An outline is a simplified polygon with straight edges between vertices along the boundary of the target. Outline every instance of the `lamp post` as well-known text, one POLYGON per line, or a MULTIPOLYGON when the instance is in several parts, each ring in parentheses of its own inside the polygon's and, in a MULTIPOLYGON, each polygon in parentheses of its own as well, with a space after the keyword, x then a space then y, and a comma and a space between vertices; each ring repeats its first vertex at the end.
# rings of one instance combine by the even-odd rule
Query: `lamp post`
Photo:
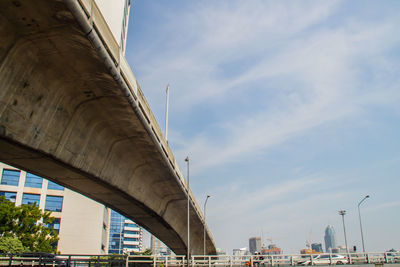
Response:
POLYGON ((185 161, 187 164, 187 266, 189 267, 190 248, 190 218, 189 214, 190 210, 189 211, 190 206, 190 202, 189 183, 190 179, 189 172, 189 158, 188 155, 185 159, 185 161))
POLYGON ((360 206, 364 200, 365 200, 371 196, 367 195, 358 203, 358 210, 359 216, 360 228, 362 241, 363 251, 365 254, 365 248, 363 234, 361 219, 360 210, 360 206))
POLYGON ((207 201, 210 197, 210 195, 207 195, 204 205, 204 217, 203 234, 203 243, 204 241, 203 250, 203 255, 206 255, 206 233, 205 229, 206 225, 206 207, 207 201))
POLYGON ((169 98, 169 91, 170 87, 168 83, 166 90, 166 106, 165 123, 165 138, 168 143, 168 114, 169 98))
POLYGON ((349 252, 347 244, 346 230, 345 229, 344 216, 346 213, 346 211, 344 210, 340 210, 339 213, 340 216, 341 214, 342 218, 344 232, 345 244, 347 253, 349 253, 349 252))

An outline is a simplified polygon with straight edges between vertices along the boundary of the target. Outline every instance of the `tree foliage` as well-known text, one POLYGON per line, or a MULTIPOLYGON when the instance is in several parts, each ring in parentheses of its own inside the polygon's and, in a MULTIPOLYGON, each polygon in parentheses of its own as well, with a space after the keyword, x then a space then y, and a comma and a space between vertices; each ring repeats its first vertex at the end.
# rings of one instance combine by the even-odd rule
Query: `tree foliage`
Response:
POLYGON ((3 195, 0 199, 0 238, 7 237, 17 238, 28 251, 35 252, 56 252, 56 248, 52 246, 58 239, 58 234, 54 231, 53 227, 47 227, 54 221, 54 217, 51 217, 51 212, 41 210, 35 205, 28 205, 16 206, 13 202, 6 200, 3 195))
POLYGON ((15 237, 7 236, 5 237, 0 237, 0 253, 8 253, 19 254, 27 251, 27 250, 23 245, 21 241, 17 238, 15 237))

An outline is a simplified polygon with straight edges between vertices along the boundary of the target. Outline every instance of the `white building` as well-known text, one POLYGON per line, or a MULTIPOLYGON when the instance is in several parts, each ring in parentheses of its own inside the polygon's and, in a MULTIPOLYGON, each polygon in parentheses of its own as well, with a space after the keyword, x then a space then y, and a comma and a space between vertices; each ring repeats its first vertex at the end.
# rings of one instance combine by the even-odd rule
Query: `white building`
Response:
POLYGON ((53 226, 59 233, 59 239, 57 249, 61 254, 106 254, 108 247, 108 234, 110 210, 103 205, 96 202, 80 194, 35 175, 18 169, 2 163, 0 163, 0 195, 4 195, 8 199, 14 202, 18 206, 24 204, 31 204, 36 203, 40 209, 50 211, 55 219, 53 226))
POLYGON ((116 40, 121 49, 123 55, 125 53, 126 39, 128 27, 129 16, 131 4, 131 0, 95 0, 95 2, 101 12, 111 31, 115 40, 116 40))

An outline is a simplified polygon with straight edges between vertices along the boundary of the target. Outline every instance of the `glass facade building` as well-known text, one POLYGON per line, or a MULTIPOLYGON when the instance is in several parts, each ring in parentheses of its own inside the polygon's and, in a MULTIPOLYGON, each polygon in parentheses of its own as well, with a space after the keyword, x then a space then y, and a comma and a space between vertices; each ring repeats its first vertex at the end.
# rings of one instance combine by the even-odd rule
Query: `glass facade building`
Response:
POLYGON ((261 237, 253 237, 249 239, 249 250, 251 254, 254 254, 256 252, 261 252, 261 237))
POLYGON ((325 237, 324 235, 325 242, 325 251, 328 253, 332 252, 332 250, 336 248, 336 242, 335 231, 332 225, 328 225, 325 230, 325 237))
POLYGON ((113 210, 112 209, 110 217, 109 243, 108 254, 120 254, 132 252, 138 252, 142 250, 142 244, 143 246, 142 238, 143 232, 142 228, 130 220, 113 210))

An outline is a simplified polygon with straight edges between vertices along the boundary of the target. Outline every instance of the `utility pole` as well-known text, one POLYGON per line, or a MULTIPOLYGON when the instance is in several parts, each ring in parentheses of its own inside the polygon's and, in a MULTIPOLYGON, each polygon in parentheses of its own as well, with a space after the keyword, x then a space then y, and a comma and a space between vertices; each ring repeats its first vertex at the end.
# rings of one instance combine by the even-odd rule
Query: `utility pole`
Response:
POLYGON ((166 107, 165 124, 165 138, 168 143, 168 116, 169 100, 169 89, 170 87, 168 83, 166 90, 166 107))
POLYGON ((189 183, 190 179, 189 172, 189 157, 187 156, 185 160, 186 163, 187 161, 187 267, 189 267, 190 249, 190 190, 189 183))
POLYGON ((348 247, 347 244, 346 230, 345 227, 344 216, 346 213, 346 211, 344 210, 340 210, 339 213, 340 216, 341 214, 342 218, 344 232, 345 244, 347 253, 349 253, 348 247))
POLYGON ((364 200, 365 200, 371 196, 367 195, 359 202, 358 207, 359 218, 360 228, 362 241, 363 251, 365 254, 365 248, 364 241, 363 232, 361 220, 360 210, 360 206, 364 200))
POLYGON ((204 217, 203 234, 203 243, 204 241, 203 248, 203 255, 206 255, 206 229, 205 231, 206 227, 206 207, 207 201, 210 197, 210 195, 207 195, 204 205, 204 217))

